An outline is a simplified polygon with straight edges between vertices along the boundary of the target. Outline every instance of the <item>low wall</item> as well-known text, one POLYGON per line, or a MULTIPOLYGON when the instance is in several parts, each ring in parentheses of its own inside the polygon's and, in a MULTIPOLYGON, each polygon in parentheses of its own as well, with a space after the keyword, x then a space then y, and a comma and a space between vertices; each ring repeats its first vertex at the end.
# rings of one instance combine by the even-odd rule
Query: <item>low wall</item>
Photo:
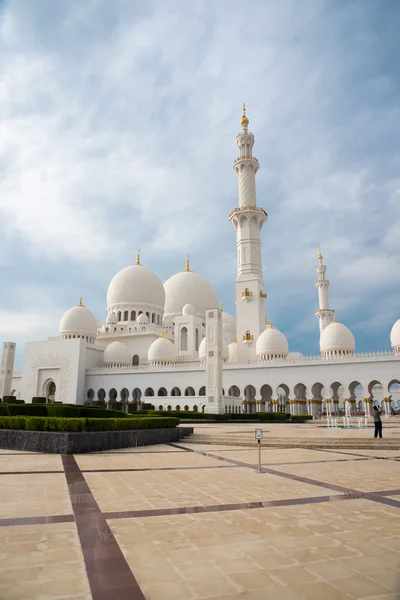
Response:
POLYGON ((74 433, 62 432, 48 432, 17 430, 0 430, 0 448, 3 449, 38 452, 48 453, 75 454, 131 447, 177 442, 185 436, 193 433, 193 427, 177 427, 178 428, 130 430, 74 433))

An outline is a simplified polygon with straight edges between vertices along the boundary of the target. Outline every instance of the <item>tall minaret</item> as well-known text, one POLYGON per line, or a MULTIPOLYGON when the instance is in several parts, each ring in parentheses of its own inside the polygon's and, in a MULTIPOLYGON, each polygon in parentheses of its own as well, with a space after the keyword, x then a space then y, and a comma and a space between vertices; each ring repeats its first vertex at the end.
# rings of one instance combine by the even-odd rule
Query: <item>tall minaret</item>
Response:
POLYGON ((328 291, 329 285, 329 281, 325 279, 326 266, 322 264, 323 257, 321 253, 321 249, 319 249, 318 260, 318 266, 316 267, 317 277, 316 286, 318 290, 319 306, 319 310, 316 311, 315 314, 319 321, 320 333, 334 320, 334 310, 329 308, 328 291))
POLYGON ((263 208, 258 208, 256 202, 255 176, 259 168, 258 160, 252 156, 252 150, 254 143, 254 135, 248 132, 249 121, 246 115, 246 108, 243 104, 243 114, 240 122, 242 130, 236 137, 236 142, 239 149, 239 156, 234 162, 234 169, 238 176, 239 206, 232 211, 229 218, 237 233, 237 269, 236 292, 236 308, 238 351, 238 363, 256 362, 256 342, 258 337, 264 329, 265 315, 264 303, 266 298, 262 272, 260 231, 267 218, 267 214, 263 208))

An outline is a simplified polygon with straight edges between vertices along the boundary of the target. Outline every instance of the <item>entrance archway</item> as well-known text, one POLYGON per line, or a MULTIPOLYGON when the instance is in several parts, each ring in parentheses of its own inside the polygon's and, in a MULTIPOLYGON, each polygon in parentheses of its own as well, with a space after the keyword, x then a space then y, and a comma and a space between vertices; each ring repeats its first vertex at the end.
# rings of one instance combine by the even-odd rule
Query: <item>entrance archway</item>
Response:
POLYGON ((45 393, 46 401, 49 402, 54 402, 56 398, 56 385, 54 381, 53 380, 49 380, 45 385, 45 393))

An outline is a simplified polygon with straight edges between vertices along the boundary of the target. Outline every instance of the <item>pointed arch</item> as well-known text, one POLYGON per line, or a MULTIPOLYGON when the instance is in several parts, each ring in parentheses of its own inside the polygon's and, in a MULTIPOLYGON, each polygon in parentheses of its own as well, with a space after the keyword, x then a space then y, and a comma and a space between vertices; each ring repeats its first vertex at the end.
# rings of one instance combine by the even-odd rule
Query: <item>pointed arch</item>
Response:
POLYGON ((188 349, 188 330, 186 327, 182 327, 180 334, 180 350, 183 351, 187 351, 188 349))
POLYGON ((240 390, 238 386, 237 385, 233 385, 229 388, 228 392, 228 396, 232 397, 236 397, 236 398, 240 397, 240 390))

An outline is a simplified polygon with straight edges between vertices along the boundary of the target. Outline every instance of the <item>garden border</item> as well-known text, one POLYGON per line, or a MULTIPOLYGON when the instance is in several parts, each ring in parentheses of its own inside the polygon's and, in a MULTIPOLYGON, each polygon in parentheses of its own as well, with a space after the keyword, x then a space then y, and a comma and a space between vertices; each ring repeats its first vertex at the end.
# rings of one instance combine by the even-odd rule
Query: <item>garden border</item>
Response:
POLYGON ((19 430, 0 429, 0 448, 4 449, 37 452, 61 454, 75 454, 149 445, 176 442, 193 433, 193 427, 175 427, 177 428, 154 429, 146 429, 88 432, 54 432, 19 430))

